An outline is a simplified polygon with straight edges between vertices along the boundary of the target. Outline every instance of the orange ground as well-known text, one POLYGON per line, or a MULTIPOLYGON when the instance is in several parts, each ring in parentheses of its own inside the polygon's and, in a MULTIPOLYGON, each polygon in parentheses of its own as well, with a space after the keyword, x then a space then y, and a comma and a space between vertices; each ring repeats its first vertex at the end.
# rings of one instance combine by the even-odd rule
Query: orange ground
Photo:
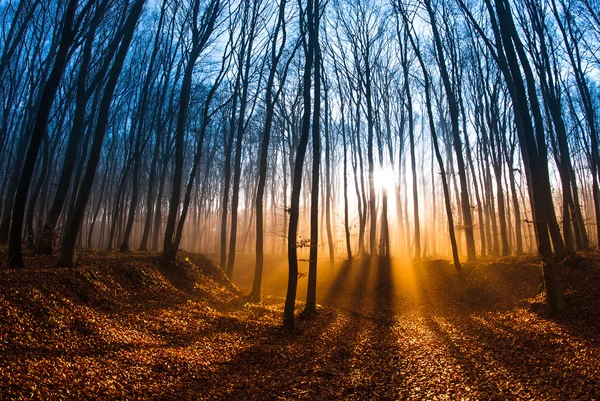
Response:
MULTIPOLYGON (((0 383, 0 399, 156 398, 161 399, 515 399, 600 399, 600 308, 598 292, 600 277, 597 255, 579 256, 560 265, 569 308, 562 316, 551 320, 531 311, 530 303, 544 299, 538 294, 541 276, 534 257, 512 258, 465 267, 467 288, 461 294, 453 268, 446 261, 429 261, 413 267, 407 260, 339 262, 332 270, 325 261, 319 267, 319 315, 310 321, 299 321, 295 332, 289 333, 280 328, 282 297, 285 292, 285 258, 268 258, 265 273, 265 303, 249 304, 243 297, 251 281, 252 257, 238 256, 234 278, 241 291, 232 286, 206 258, 186 253, 177 273, 162 274, 156 266, 157 256, 135 253, 128 255, 90 251, 82 256, 82 267, 72 270, 53 268, 54 258, 27 258, 30 267, 20 272, 0 267, 0 383)), ((301 277, 299 299, 304 297, 306 277, 301 277)))

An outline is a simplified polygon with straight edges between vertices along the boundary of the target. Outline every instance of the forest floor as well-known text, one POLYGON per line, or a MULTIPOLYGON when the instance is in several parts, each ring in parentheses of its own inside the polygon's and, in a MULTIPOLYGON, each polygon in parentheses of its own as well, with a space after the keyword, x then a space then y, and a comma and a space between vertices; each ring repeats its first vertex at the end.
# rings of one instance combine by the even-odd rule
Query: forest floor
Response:
MULTIPOLYGON (((430 260, 414 265, 405 260, 361 260, 339 262, 333 269, 326 260, 319 266, 318 315, 311 320, 300 320, 292 333, 281 328, 282 304, 286 286, 285 257, 268 257, 265 269, 265 301, 251 304, 245 297, 251 283, 253 258, 239 255, 233 285, 207 257, 183 252, 175 270, 160 271, 157 256, 145 253, 122 254, 88 250, 81 255, 81 266, 75 269, 54 268, 56 257, 26 257, 27 269, 12 270, 0 265, 0 399, 225 399, 229 400, 326 399, 600 399, 600 257, 597 253, 580 255, 558 264, 568 307, 561 316, 551 319, 544 315, 540 268, 535 257, 511 257, 465 265, 465 290, 460 292, 454 267, 444 260, 430 260)), ((302 275, 298 296, 303 299, 307 278, 302 275)))

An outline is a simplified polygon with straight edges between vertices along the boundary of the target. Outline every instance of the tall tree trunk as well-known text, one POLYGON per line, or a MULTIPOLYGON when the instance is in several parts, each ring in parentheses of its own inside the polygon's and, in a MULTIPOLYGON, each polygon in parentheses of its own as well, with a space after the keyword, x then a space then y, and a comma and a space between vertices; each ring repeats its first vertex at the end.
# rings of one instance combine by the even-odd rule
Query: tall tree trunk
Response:
MULTIPOLYGON (((94 88, 99 82, 100 74, 88 90, 86 86, 92 54, 92 49, 97 28, 105 11, 107 2, 103 1, 98 8, 90 26, 88 34, 84 44, 82 60, 77 79, 76 102, 71 131, 68 139, 66 152, 59 181, 52 204, 38 240, 38 251, 45 254, 52 254, 53 250, 52 244, 55 237, 56 225, 67 199, 68 191, 75 169, 77 158, 77 153, 85 128, 85 118, 87 105, 94 88)), ((116 49, 118 44, 116 40, 109 46, 115 50, 109 49, 108 54, 112 54, 116 49)))
POLYGON ((266 104, 265 123, 262 136, 259 165, 259 177, 257 187, 255 203, 256 215, 256 249, 255 270, 250 298, 256 302, 260 302, 264 259, 264 233, 263 200, 266 181, 269 144, 274 114, 275 103, 281 91, 274 95, 273 88, 277 66, 285 45, 285 10, 286 0, 281 0, 279 6, 279 11, 277 24, 273 33, 271 48, 271 67, 266 85, 266 104), (283 29, 283 35, 281 47, 277 51, 277 43, 280 29, 283 29))
POLYGON ((60 265, 72 267, 76 264, 75 246, 78 234, 82 225, 84 215, 93 184, 108 124, 110 107, 118 79, 128 52, 136 25, 146 0, 136 0, 124 24, 123 35, 120 46, 110 71, 100 104, 94 138, 82 184, 78 192, 77 199, 72 213, 67 220, 59 261, 60 265))
POLYGON ((377 256, 377 243, 376 239, 377 233, 376 191, 375 193, 374 172, 373 139, 374 133, 374 117, 372 101, 371 74, 371 68, 368 53, 370 49, 366 48, 367 54, 365 57, 365 84, 367 115, 367 146, 368 176, 369 200, 368 200, 370 220, 369 242, 370 256, 377 256))
POLYGON ((159 161, 160 149, 160 142, 162 139, 162 132, 157 132, 156 137, 156 141, 151 162, 151 164, 148 182, 148 191, 146 201, 147 212, 144 221, 144 225, 139 250, 145 252, 148 248, 148 242, 150 235, 152 220, 154 216, 155 198, 155 190, 157 171, 157 166, 159 161))
MULTIPOLYGON (((330 138, 329 128, 330 122, 329 88, 328 87, 327 80, 324 80, 325 86, 325 127, 324 131, 325 137, 325 186, 326 184, 325 193, 325 218, 329 256, 329 262, 332 269, 335 265, 335 256, 334 243, 331 220, 332 208, 332 194, 331 171, 331 161, 330 138)), ((324 77, 324 72, 321 73, 324 77)))
POLYGON ((170 155, 169 149, 166 149, 164 153, 164 158, 161 169, 161 174, 159 182, 159 186, 156 198, 155 205, 156 203, 155 209, 153 227, 152 241, 151 250, 157 251, 159 246, 159 238, 162 226, 162 202, 166 180, 170 155))
POLYGON ((46 132, 51 110, 69 57, 69 52, 75 38, 77 27, 73 27, 78 0, 69 0, 64 16, 60 42, 51 72, 43 87, 40 105, 37 111, 29 145, 14 198, 9 237, 9 246, 8 255, 9 265, 13 267, 23 267, 21 236, 23 228, 23 223, 27 198, 37 158, 42 140, 46 132))
POLYGON ((107 247, 109 250, 113 248, 114 241, 117 236, 121 222, 122 211, 125 205, 126 194, 128 189, 127 186, 127 179, 129 175, 129 170, 133 161, 134 157, 127 158, 127 160, 123 170, 115 198, 113 210, 113 217, 110 228, 108 245, 107 247))
POLYGON ((175 136, 175 168, 173 178, 173 183, 165 234, 161 263, 165 268, 175 261, 177 250, 177 245, 174 237, 176 221, 181 197, 181 191, 183 175, 184 153, 184 138, 192 86, 192 76, 196 61, 212 34, 217 18, 221 11, 220 0, 211 0, 203 14, 201 21, 198 21, 199 9, 199 0, 194 0, 192 14, 192 46, 187 64, 184 71, 179 102, 179 108, 175 136))
POLYGON ((40 170, 38 181, 31 194, 26 215, 26 229, 27 247, 30 249, 35 249, 34 232, 34 226, 33 228, 35 207, 43 185, 47 178, 50 163, 49 159, 50 147, 49 139, 47 133, 44 137, 44 144, 42 156, 41 172, 40 170))
MULTIPOLYGON (((109 170, 108 165, 105 169, 105 173, 102 182, 99 193, 99 197, 98 201, 89 230, 88 234, 87 243, 87 248, 93 248, 92 241, 93 232, 97 217, 99 213, 101 206, 102 206, 105 193, 105 189, 107 181, 109 170)), ((111 148, 112 150, 112 145, 111 148)))
MULTIPOLYGON (((230 121, 229 133, 228 140, 225 136, 225 152, 223 194, 221 207, 222 211, 221 216, 220 243, 220 266, 224 272, 226 268, 227 248, 227 228, 228 210, 231 176, 231 151, 233 144, 235 129, 235 111, 237 107, 237 93, 239 89, 239 81, 240 77, 238 73, 238 77, 236 80, 236 88, 234 91, 234 96, 232 109, 232 113, 230 121)), ((227 135, 224 131, 224 136, 227 135)))
POLYGON ((347 153, 348 153, 346 124, 345 115, 345 98, 342 92, 342 86, 338 70, 338 66, 334 64, 334 71, 338 88, 340 92, 340 109, 342 142, 343 148, 342 147, 343 155, 343 182, 344 214, 344 230, 347 255, 349 261, 353 258, 352 252, 350 231, 349 214, 348 191, 348 168, 347 153))
MULTIPOLYGON (((310 129, 311 83, 311 75, 313 68, 313 50, 315 46, 313 35, 310 34, 313 24, 313 0, 307 0, 306 11, 306 28, 302 19, 300 23, 303 29, 302 33, 305 49, 305 63, 303 77, 303 107, 302 128, 297 150, 293 174, 291 201, 289 212, 288 247, 288 264, 289 268, 288 277, 288 283, 283 315, 283 323, 285 328, 289 329, 293 329, 295 325, 294 316, 298 277, 297 240, 299 213, 300 196, 302 181, 303 166, 307 147, 310 129), (308 43, 306 43, 306 33, 307 29, 309 33, 308 38, 308 43)), ((319 0, 316 0, 318 8, 319 0)), ((300 18, 302 18, 302 12, 300 18)))
MULTIPOLYGON (((160 47, 160 41, 166 6, 166 2, 162 3, 160 15, 152 52, 142 88, 138 110, 138 117, 134 158, 132 198, 131 199, 125 231, 120 246, 120 252, 128 252, 130 247, 129 242, 133 226, 135 213, 138 205, 139 181, 141 158, 147 139, 142 138, 145 126, 150 90, 154 80, 154 67, 160 47)), ((148 215, 151 216, 152 189, 150 189, 148 194, 149 202, 148 215)), ((150 218, 146 219, 148 229, 144 229, 146 241, 148 236, 150 218)), ((152 165, 151 181, 153 181, 156 169, 155 165, 152 165)), ((146 248, 145 242, 142 248, 146 248)), ((157 150, 154 155, 157 156, 157 150)))
POLYGON ((592 191, 596 223, 596 234, 598 245, 600 245, 600 187, 598 181, 600 178, 600 157, 598 149, 599 142, 598 137, 598 127, 596 117, 596 113, 591 94, 582 65, 582 60, 577 43, 573 43, 580 34, 578 30, 573 27, 573 17, 570 10, 566 8, 564 3, 561 0, 564 16, 564 21, 560 17, 555 0, 551 2, 553 12, 565 44, 570 63, 576 80, 577 88, 579 92, 584 110, 591 145, 590 160, 590 168, 592 175, 592 191))
POLYGON ((523 244, 521 228, 521 218, 520 205, 516 188, 516 180, 514 172, 513 161, 514 157, 513 154, 513 150, 510 151, 510 157, 506 144, 506 140, 504 140, 503 143, 505 158, 508 163, 509 180, 514 213, 515 223, 516 255, 521 255, 523 252, 523 244))
POLYGON ((406 98, 406 105, 408 116, 408 121, 409 143, 411 159, 412 184, 413 206, 414 237, 415 241, 414 246, 414 256, 416 261, 419 261, 421 256, 421 238, 420 229, 419 206, 418 187, 416 165, 414 131, 414 118, 412 106, 412 98, 409 79, 409 74, 406 54, 402 51, 403 56, 402 65, 403 65, 404 87, 406 98))
POLYGON ((443 82, 450 113, 452 129, 452 135, 454 148, 456 155, 459 179, 460 183, 460 201, 467 246, 467 261, 476 261, 476 254, 471 211, 466 174, 466 169, 463 156, 463 151, 460 136, 458 104, 456 98, 444 59, 444 53, 441 39, 438 30, 434 12, 432 8, 430 0, 425 2, 430 19, 431 26, 438 57, 438 63, 441 77, 443 82))
POLYGON ((134 159, 133 164, 132 193, 127 220, 126 223, 122 241, 119 247, 120 252, 129 252, 130 248, 129 241, 133 227, 135 213, 138 205, 139 183, 141 156, 142 149, 136 149, 133 157, 134 159))
POLYGON ((174 244, 175 250, 179 247, 182 237, 183 230, 188 211, 194 185, 194 181, 197 174, 199 164, 202 157, 202 153, 207 129, 211 119, 214 114, 210 112, 210 106, 215 95, 221 83, 224 75, 227 56, 224 56, 221 65, 221 69, 218 75, 215 79, 204 101, 200 130, 193 162, 186 188, 181 214, 175 235, 174 244))
POLYGON ((241 165, 243 137, 245 126, 250 75, 250 68, 252 64, 252 56, 253 46, 258 15, 258 6, 254 0, 251 10, 246 9, 244 13, 250 12, 250 21, 246 22, 246 16, 244 24, 249 23, 241 30, 249 29, 246 48, 241 50, 240 55, 245 58, 243 62, 244 67, 241 90, 239 115, 237 125, 236 142, 234 164, 234 171, 231 206, 231 220, 228 258, 227 262, 226 271, 227 277, 232 278, 235 261, 237 238, 238 214, 239 192, 241 173, 241 165))
MULTIPOLYGON (((426 100, 426 106, 430 131, 435 154, 440 170, 446 210, 453 259, 459 279, 462 285, 463 279, 462 266, 459 258, 458 249, 454 228, 454 223, 452 213, 451 200, 445 171, 441 154, 439 148, 434 118, 432 110, 431 92, 429 76, 429 73, 421 55, 419 47, 415 42, 412 34, 408 34, 410 42, 421 67, 424 77, 424 88, 426 100)), ((398 7, 403 19, 404 23, 409 24, 408 19, 401 3, 399 3, 398 7)))
POLYGON ((314 52, 314 91, 312 133, 312 151, 313 155, 312 166, 311 209, 310 217, 311 221, 310 234, 310 249, 307 294, 305 307, 302 314, 305 318, 316 314, 316 298, 317 276, 318 250, 318 239, 319 231, 318 222, 320 165, 321 157, 320 132, 320 111, 321 103, 320 99, 321 93, 321 53, 319 43, 319 0, 314 1, 313 25, 309 35, 313 36, 313 47, 308 50, 314 52))
POLYGON ((520 66, 529 63, 524 57, 518 58, 514 45, 520 42, 512 18, 509 4, 504 0, 495 0, 495 7, 492 6, 491 0, 485 0, 494 32, 499 66, 505 78, 513 105, 522 156, 527 172, 533 216, 537 233, 538 250, 542 263, 542 268, 550 314, 559 313, 565 305, 559 283, 553 256, 551 241, 548 230, 548 209, 553 207, 551 199, 544 181, 548 179, 547 172, 547 166, 541 166, 542 161, 539 156, 539 148, 544 147, 546 143, 540 142, 536 143, 536 139, 529 110, 530 105, 533 109, 537 104, 527 105, 528 98, 522 76, 520 66))

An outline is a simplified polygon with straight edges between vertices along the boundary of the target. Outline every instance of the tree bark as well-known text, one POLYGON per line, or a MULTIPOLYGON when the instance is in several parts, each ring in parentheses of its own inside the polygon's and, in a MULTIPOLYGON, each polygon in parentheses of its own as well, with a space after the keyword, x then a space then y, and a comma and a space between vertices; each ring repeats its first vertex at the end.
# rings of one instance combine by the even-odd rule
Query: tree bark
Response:
POLYGON ((314 90, 312 132, 312 167, 310 229, 310 249, 308 279, 306 304, 302 314, 305 318, 316 314, 316 297, 319 229, 318 224, 320 163, 321 159, 320 128, 320 111, 321 103, 320 99, 321 93, 321 53, 319 43, 319 0, 315 0, 314 6, 312 30, 308 33, 314 37, 312 39, 313 47, 308 50, 314 52, 314 90))
POLYGON ((73 268, 76 263, 75 246, 91 191, 100 157, 108 122, 110 107, 118 79, 131 43, 136 24, 142 11, 145 0, 136 0, 124 24, 123 35, 119 48, 109 74, 98 112, 97 123, 94 134, 94 138, 87 165, 83 179, 72 214, 67 219, 59 261, 59 265, 73 268))
POLYGON ((14 199, 9 237, 9 248, 8 255, 9 265, 13 267, 24 267, 22 256, 21 239, 26 202, 37 158, 42 140, 46 132, 51 110, 69 57, 69 51, 74 41, 77 28, 73 26, 78 0, 69 0, 64 16, 60 42, 52 69, 42 91, 40 106, 37 111, 29 145, 21 173, 14 199))
POLYGON ((300 194, 301 190, 303 167, 308 141, 310 129, 311 83, 311 75, 313 68, 313 58, 314 38, 311 34, 313 23, 313 0, 307 0, 306 13, 306 27, 301 13, 301 17, 300 25, 302 30, 301 34, 305 49, 305 63, 303 77, 303 107, 302 128, 297 149, 293 175, 291 199, 291 204, 289 210, 288 247, 288 264, 289 268, 288 277, 288 283, 283 315, 283 324, 285 328, 291 329, 295 328, 294 314, 297 289, 298 275, 297 242, 297 235, 299 215, 300 194), (310 32, 307 36, 306 31, 310 32), (308 36, 308 44, 306 38, 308 36))

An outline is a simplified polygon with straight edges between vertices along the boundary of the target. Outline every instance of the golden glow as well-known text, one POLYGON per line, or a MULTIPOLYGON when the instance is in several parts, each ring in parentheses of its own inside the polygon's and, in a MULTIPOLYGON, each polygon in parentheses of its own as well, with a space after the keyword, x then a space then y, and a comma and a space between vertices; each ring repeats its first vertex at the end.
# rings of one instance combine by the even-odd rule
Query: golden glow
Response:
POLYGON ((396 180, 395 173, 390 165, 386 166, 375 168, 374 175, 374 183, 377 190, 386 189, 389 194, 393 192, 396 184, 396 180))

